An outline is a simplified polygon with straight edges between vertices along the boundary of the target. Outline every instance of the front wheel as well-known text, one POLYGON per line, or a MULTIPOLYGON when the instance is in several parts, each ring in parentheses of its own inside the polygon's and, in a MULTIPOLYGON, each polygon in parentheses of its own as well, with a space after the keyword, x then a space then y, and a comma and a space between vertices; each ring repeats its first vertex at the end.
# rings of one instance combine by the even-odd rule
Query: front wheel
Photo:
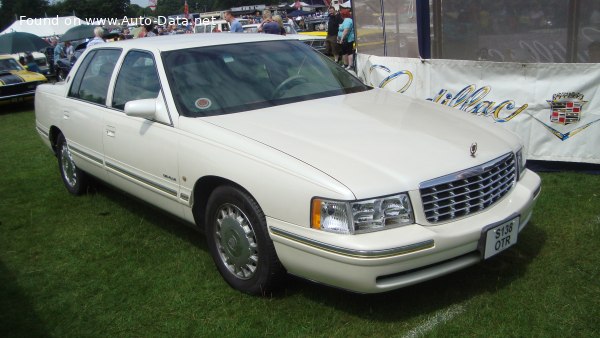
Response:
POLYGON ((73 159, 66 140, 63 134, 59 134, 57 142, 57 154, 59 169, 64 185, 71 194, 80 195, 86 191, 88 179, 87 174, 79 169, 76 165, 73 159))
POLYGON ((229 185, 216 188, 209 198, 207 211, 206 234, 207 243, 214 261, 221 275, 231 287, 243 292, 255 295, 263 295, 268 294, 274 290, 285 276, 285 271, 276 254, 273 243, 268 234, 265 217, 257 202, 247 193, 229 185))

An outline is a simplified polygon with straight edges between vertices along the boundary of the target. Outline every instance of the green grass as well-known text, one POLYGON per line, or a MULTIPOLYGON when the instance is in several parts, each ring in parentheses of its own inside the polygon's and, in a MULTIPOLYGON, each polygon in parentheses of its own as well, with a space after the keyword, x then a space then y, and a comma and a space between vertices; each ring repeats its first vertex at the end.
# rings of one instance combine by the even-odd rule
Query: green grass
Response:
POLYGON ((397 337, 408 336, 507 337, 600 337, 600 176, 571 173, 543 173, 543 190, 531 223, 521 234, 517 246, 485 263, 426 283, 384 294, 357 295, 290 277, 282 294, 267 298, 250 297, 230 289, 215 269, 201 234, 155 209, 106 186, 97 184, 87 195, 80 197, 69 196, 60 179, 56 160, 36 134, 31 106, 0 112, 0 337, 30 337, 41 336, 64 337, 173 337, 177 336, 260 337, 397 337))

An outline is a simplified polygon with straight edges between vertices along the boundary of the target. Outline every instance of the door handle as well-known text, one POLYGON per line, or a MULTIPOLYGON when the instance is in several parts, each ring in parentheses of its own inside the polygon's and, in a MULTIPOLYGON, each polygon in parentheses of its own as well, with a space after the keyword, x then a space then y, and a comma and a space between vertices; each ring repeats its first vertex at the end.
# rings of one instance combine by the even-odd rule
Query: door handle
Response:
POLYGON ((115 128, 112 126, 106 126, 106 134, 108 137, 112 137, 114 138, 116 133, 115 128))

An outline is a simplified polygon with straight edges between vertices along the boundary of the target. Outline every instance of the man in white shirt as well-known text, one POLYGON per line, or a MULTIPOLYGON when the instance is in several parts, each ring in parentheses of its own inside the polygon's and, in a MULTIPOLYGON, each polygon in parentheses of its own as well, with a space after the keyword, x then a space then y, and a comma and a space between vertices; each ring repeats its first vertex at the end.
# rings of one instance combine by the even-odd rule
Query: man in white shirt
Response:
POLYGON ((88 43, 86 48, 89 47, 99 44, 102 44, 106 42, 103 40, 104 30, 102 27, 97 27, 94 29, 94 33, 95 37, 91 40, 88 43))

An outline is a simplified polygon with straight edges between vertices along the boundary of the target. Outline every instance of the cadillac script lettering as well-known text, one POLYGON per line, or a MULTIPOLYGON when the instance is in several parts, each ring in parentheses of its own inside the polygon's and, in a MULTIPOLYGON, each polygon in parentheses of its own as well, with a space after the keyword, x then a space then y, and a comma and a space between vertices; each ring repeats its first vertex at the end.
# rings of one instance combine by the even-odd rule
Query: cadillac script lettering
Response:
POLYGON ((483 100, 491 91, 491 86, 485 86, 478 89, 475 85, 469 85, 454 95, 446 89, 441 89, 436 96, 427 100, 459 109, 466 112, 482 116, 492 116, 495 121, 500 122, 508 122, 527 108, 528 104, 517 107, 514 100, 506 100, 499 103, 492 101, 483 100))

